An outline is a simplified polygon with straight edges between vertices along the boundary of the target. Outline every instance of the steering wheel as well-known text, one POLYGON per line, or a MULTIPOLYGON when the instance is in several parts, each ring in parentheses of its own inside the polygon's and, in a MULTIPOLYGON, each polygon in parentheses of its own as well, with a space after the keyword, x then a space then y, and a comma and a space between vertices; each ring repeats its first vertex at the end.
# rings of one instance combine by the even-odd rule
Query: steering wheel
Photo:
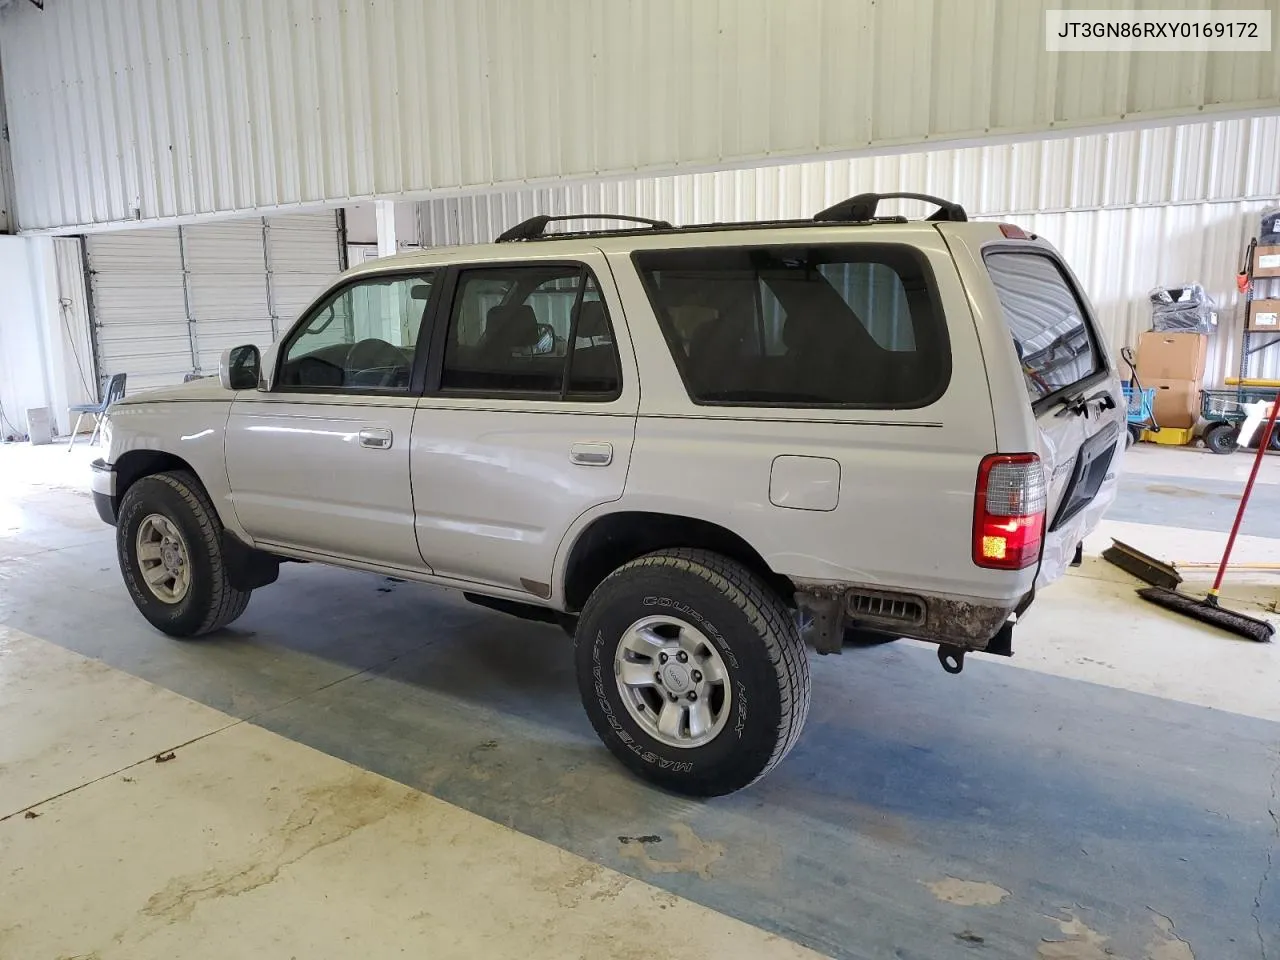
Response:
POLYGON ((400 350, 386 341, 378 338, 367 338, 354 343, 347 352, 344 364, 346 379, 353 372, 359 370, 371 370, 382 368, 381 378, 375 386, 382 388, 393 386, 397 374, 405 366, 406 358, 400 350))

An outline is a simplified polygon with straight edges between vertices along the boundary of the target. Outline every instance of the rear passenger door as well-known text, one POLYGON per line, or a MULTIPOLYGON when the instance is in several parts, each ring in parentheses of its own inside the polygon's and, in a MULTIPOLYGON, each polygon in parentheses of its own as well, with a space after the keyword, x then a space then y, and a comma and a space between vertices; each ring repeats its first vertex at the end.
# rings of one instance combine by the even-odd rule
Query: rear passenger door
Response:
POLYGON ((613 283, 602 255, 597 252, 572 258, 454 268, 443 296, 426 392, 414 421, 411 466, 417 535, 423 557, 437 575, 549 597, 555 551, 574 520, 593 507, 621 498, 631 453, 639 395, 633 355, 613 283))

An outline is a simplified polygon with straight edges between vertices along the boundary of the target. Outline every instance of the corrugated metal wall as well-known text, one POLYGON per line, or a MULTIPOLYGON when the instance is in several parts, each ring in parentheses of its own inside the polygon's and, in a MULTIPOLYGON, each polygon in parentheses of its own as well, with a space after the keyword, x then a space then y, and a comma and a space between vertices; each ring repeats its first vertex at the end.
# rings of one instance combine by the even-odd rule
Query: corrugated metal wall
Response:
MULTIPOLYGON (((1203 115, 1203 111, 1275 109, 1280 103, 1280 58, 1271 53, 1045 53, 1044 12, 1066 0, 451 0, 45 0, 44 7, 14 2, 0 16, 0 53, 6 65, 20 225, 25 229, 84 227, 365 197, 488 188, 534 181, 717 167, 959 139, 997 138, 1083 126, 1203 115)), ((1278 0, 1199 0, 1201 8, 1277 8, 1278 0)), ((1110 0, 1082 0, 1080 7, 1107 6, 1110 0)))
MULTIPOLYGON (((1149 320, 1149 289, 1201 281, 1219 303, 1220 328, 1210 360, 1209 379, 1216 381, 1235 370, 1242 310, 1234 280, 1244 246, 1257 231, 1261 210, 1280 203, 1280 117, 1273 116, 903 155, 775 166, 747 170, 537 188, 484 196, 436 199, 419 205, 424 245, 488 242, 508 226, 536 213, 616 212, 656 217, 682 223, 805 217, 842 198, 862 192, 924 191, 961 202, 975 218, 1009 218, 1046 237, 1062 250, 1087 287, 1115 347, 1134 343, 1149 320)), ((1254 374, 1280 378, 1279 346, 1256 356, 1254 374)), ((919 216, 923 207, 886 204, 883 210, 919 216)))

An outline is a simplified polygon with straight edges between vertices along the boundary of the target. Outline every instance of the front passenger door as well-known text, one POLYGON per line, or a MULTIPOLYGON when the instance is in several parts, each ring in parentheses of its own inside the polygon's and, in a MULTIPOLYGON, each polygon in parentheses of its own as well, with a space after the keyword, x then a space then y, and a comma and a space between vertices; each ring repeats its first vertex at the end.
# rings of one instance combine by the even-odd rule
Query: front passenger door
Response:
POLYGON ((277 377, 271 392, 241 391, 232 404, 226 437, 226 461, 234 508, 241 524, 259 545, 413 570, 426 570, 415 536, 409 469, 410 436, 422 379, 417 346, 425 341, 436 272, 419 270, 359 277, 332 291, 305 315, 282 346, 277 377))

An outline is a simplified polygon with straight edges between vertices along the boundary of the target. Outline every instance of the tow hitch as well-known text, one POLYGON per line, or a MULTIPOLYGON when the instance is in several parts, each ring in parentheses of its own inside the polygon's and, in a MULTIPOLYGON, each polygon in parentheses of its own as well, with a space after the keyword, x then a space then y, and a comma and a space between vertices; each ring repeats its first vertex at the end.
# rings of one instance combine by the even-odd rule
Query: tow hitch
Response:
POLYGON ((939 661, 946 672, 952 674, 959 674, 963 669, 966 652, 964 648, 951 645, 943 644, 938 647, 937 654, 939 661))

